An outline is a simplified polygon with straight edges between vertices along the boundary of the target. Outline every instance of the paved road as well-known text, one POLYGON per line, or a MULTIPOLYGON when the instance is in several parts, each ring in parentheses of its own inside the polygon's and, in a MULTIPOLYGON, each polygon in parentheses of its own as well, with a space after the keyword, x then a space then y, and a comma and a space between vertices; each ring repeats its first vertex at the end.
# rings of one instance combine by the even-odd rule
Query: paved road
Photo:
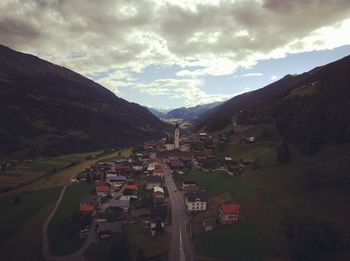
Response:
POLYGON ((177 191, 176 186, 168 168, 166 168, 165 175, 165 183, 169 191, 169 195, 172 207, 172 236, 173 234, 168 261, 196 261, 196 256, 195 251, 191 241, 189 233, 187 227, 190 220, 190 216, 186 212, 185 204, 183 192, 177 191))

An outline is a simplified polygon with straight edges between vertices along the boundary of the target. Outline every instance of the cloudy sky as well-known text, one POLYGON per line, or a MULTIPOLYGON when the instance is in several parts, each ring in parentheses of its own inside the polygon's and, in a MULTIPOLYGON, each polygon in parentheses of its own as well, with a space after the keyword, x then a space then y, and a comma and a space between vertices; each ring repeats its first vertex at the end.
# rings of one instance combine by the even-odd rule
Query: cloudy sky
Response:
POLYGON ((31 53, 57 64, 63 65, 96 81, 123 98, 148 106, 173 108, 228 99, 240 93, 259 88, 280 78, 289 73, 301 73, 319 65, 325 64, 350 54, 350 0, 212 0, 107 0, 0 0, 0 43, 20 51, 31 53))

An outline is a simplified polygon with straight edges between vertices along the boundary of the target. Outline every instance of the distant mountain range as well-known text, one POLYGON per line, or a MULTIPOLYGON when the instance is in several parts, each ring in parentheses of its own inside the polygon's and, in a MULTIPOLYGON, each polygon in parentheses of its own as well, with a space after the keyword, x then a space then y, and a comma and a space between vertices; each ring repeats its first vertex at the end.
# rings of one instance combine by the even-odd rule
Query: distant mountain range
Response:
POLYGON ((161 137, 168 126, 156 117, 145 108, 134 103, 130 103, 120 98, 102 86, 68 69, 55 65, 31 55, 21 53, 0 45, 0 155, 17 152, 25 156, 47 155, 94 150, 98 149, 134 145, 149 139, 161 137))
POLYGON ((197 130, 204 128, 210 131, 218 131, 223 129, 234 121, 241 124, 250 124, 273 123, 282 135, 289 141, 293 143, 302 145, 306 151, 313 152, 322 144, 329 141, 338 142, 346 142, 350 141, 350 104, 349 100, 350 96, 350 55, 344 58, 324 66, 318 67, 308 72, 298 75, 288 75, 281 79, 263 88, 237 96, 204 114, 197 120, 196 125, 197 130))
POLYGON ((190 122, 195 120, 202 114, 208 111, 209 110, 214 108, 222 103, 223 102, 214 102, 214 103, 199 105, 192 107, 188 107, 190 108, 183 107, 171 110, 166 113, 158 111, 157 109, 152 108, 148 108, 154 115, 161 119, 177 119, 190 122))

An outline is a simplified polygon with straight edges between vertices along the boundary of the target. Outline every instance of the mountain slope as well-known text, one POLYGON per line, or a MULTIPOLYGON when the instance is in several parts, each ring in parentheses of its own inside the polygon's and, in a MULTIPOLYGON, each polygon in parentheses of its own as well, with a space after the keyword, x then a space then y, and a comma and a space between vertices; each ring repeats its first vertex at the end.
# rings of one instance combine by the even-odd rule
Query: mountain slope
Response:
POLYGON ((185 107, 178 108, 168 112, 165 116, 166 119, 181 119, 187 121, 192 121, 197 119, 200 115, 217 106, 223 102, 214 102, 214 103, 199 105, 192 107, 187 108, 185 107))
POLYGON ((0 127, 0 155, 16 151, 23 151, 29 156, 41 154, 55 154, 91 150, 95 149, 125 146, 141 142, 147 139, 159 137, 167 126, 148 111, 146 108, 119 98, 111 92, 100 85, 70 70, 50 63, 34 56, 14 51, 4 46, 0 46, 0 119, 2 123, 0 127))
POLYGON ((261 89, 254 91, 235 97, 218 107, 210 111, 206 117, 202 117, 197 123, 197 129, 201 128, 205 128, 210 131, 221 130, 231 123, 234 118, 240 123, 254 124, 266 122, 275 123, 279 131, 291 142, 297 144, 302 144, 310 152, 329 140, 338 141, 349 141, 350 133, 350 119, 348 115, 350 108, 348 100, 350 96, 350 90, 349 86, 350 78, 350 55, 344 58, 324 66, 316 68, 306 73, 294 76, 288 76, 261 89))

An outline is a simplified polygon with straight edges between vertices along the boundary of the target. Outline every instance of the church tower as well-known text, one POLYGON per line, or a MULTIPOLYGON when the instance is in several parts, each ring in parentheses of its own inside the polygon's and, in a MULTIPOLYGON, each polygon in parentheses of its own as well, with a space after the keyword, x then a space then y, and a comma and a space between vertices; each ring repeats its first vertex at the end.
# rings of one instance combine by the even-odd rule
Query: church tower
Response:
POLYGON ((180 141, 180 129, 178 123, 177 123, 175 128, 174 139, 174 145, 175 149, 179 149, 180 141))

